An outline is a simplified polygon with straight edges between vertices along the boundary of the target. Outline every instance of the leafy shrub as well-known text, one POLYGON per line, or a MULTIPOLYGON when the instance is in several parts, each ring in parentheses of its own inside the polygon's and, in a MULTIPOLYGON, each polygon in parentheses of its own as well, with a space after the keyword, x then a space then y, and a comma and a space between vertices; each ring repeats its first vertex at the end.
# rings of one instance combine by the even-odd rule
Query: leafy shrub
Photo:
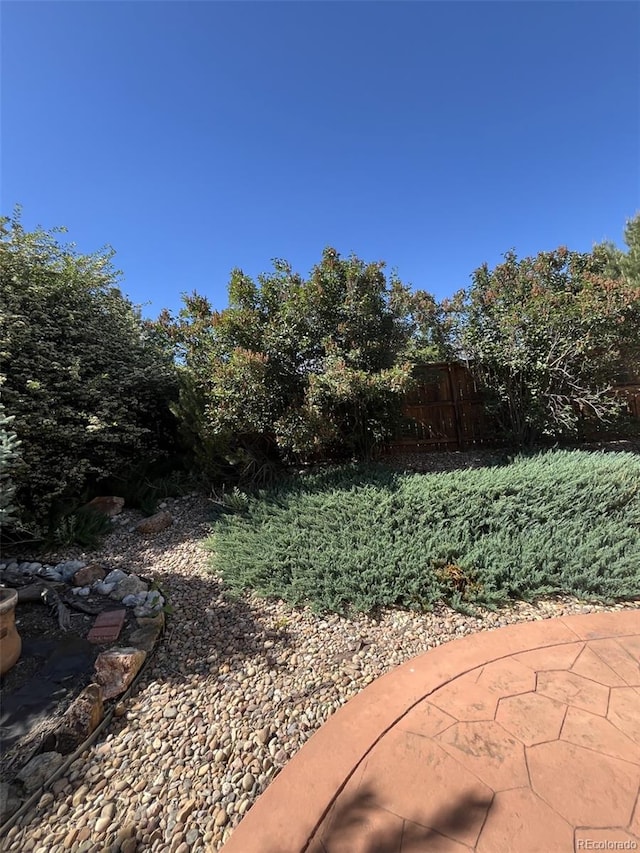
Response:
POLYGON ((353 608, 367 612, 381 606, 429 608, 443 598, 459 608, 477 602, 491 606, 510 598, 530 600, 549 593, 570 593, 584 598, 614 600, 635 597, 640 591, 640 458, 636 454, 556 451, 515 460, 505 466, 421 475, 395 474, 381 467, 347 467, 289 481, 249 499, 244 513, 220 515, 207 546, 213 551, 212 565, 235 590, 252 589, 262 595, 281 597, 294 604, 311 604, 318 610, 343 611, 353 608))
POLYGON ((626 238, 630 251, 626 254, 606 245, 597 247, 590 253, 571 252, 565 248, 521 260, 511 251, 493 271, 485 264, 475 272, 470 291, 458 293, 451 310, 458 315, 457 350, 464 355, 480 384, 489 391, 492 408, 505 432, 520 445, 532 444, 543 438, 572 438, 595 425, 605 427, 624 422, 625 404, 610 392, 621 372, 640 370, 640 279, 637 260, 640 249, 640 215, 627 224, 626 238))
POLYGON ((15 486, 12 479, 12 470, 19 458, 19 449, 20 443, 11 426, 14 420, 14 416, 7 416, 2 402, 0 400, 0 535, 16 521, 16 508, 13 502, 15 491, 15 486))
POLYGON ((21 445, 21 457, 14 470, 15 496, 19 524, 36 537, 58 523, 62 505, 109 475, 125 471, 138 462, 155 460, 172 445, 174 424, 169 408, 177 384, 172 358, 134 308, 115 285, 118 275, 111 265, 112 251, 105 251, 92 255, 79 255, 72 246, 59 245, 51 231, 24 232, 17 214, 14 219, 0 218, 0 281, 3 303, 0 355, 5 375, 3 398, 21 445))

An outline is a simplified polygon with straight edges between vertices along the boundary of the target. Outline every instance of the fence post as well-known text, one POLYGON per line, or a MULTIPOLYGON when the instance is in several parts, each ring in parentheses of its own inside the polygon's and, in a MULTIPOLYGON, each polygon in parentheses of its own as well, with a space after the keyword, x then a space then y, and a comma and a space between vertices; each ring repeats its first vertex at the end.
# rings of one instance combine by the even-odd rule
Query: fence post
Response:
POLYGON ((452 373, 452 365, 447 362, 447 373, 449 381, 449 385, 453 407, 454 419, 458 449, 462 451, 465 450, 461 420, 461 413, 459 403, 459 398, 458 394, 460 383, 454 385, 452 373))

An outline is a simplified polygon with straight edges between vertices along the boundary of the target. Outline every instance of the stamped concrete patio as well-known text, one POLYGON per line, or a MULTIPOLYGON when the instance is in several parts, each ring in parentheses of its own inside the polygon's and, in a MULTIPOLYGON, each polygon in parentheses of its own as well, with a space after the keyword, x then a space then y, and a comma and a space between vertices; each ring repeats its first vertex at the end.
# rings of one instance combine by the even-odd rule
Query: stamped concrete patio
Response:
POLYGON ((516 625, 450 642, 412 660, 380 678, 335 714, 307 743, 259 799, 224 847, 224 853, 477 853, 556 853, 593 849, 640 849, 640 610, 629 610, 576 616, 516 625))

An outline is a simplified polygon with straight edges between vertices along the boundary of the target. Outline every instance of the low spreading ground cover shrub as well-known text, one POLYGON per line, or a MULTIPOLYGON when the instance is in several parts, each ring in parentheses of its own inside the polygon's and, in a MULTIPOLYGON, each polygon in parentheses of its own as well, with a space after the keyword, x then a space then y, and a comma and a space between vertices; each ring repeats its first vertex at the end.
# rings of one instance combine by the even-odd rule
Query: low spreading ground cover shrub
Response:
POLYGON ((597 600, 617 600, 640 596, 640 457, 631 453, 597 453, 582 451, 553 451, 517 458, 502 466, 428 474, 397 474, 381 466, 349 466, 319 474, 283 481, 279 486, 246 497, 236 510, 220 513, 207 546, 213 551, 211 565, 234 590, 253 589, 260 595, 280 597, 295 605, 310 604, 318 611, 373 610, 384 605, 428 609, 442 599, 463 610, 475 603, 493 606, 510 598, 531 600, 546 594, 565 593, 597 600))

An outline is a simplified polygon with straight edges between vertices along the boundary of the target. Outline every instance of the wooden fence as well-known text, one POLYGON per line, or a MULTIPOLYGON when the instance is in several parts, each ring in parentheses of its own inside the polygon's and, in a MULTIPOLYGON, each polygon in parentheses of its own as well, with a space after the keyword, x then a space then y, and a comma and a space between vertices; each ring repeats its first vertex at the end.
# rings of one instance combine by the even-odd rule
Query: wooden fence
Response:
MULTIPOLYGON (((388 451, 445 450, 462 450, 480 446, 490 446, 499 443, 499 430, 486 408, 484 397, 466 366, 459 363, 437 363, 419 368, 419 381, 407 396, 403 409, 403 420, 395 439, 389 444, 388 451)), ((616 391, 627 396, 630 412, 640 420, 640 380, 616 386, 616 391)))

